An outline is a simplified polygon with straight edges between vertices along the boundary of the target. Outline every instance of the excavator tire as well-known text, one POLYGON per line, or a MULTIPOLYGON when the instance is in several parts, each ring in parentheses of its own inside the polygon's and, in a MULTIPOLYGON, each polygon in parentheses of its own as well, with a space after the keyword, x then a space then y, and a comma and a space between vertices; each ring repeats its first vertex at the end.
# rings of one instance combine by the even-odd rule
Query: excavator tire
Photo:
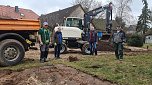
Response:
POLYGON ((63 54, 67 52, 67 45, 64 43, 62 43, 60 53, 63 54))
POLYGON ((90 50, 89 43, 85 43, 82 47, 82 53, 86 55, 89 55, 90 54, 90 50))

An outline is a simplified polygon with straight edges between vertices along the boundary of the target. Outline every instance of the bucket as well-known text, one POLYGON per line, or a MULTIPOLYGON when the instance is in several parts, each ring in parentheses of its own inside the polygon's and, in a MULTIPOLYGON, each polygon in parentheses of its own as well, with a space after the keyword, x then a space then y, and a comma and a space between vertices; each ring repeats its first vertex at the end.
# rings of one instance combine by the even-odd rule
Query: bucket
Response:
POLYGON ((97 34, 98 38, 102 38, 103 33, 102 32, 98 32, 97 34))

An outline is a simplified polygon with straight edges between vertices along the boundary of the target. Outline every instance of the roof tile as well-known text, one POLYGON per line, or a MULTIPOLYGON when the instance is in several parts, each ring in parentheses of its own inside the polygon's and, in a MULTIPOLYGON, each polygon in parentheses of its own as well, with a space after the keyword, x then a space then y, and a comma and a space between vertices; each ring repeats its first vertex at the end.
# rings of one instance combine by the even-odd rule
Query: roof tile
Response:
POLYGON ((0 18, 3 19, 38 19, 39 17, 36 13, 29 9, 27 9, 19 8, 19 12, 15 12, 15 7, 6 6, 2 5, 0 5, 0 18))

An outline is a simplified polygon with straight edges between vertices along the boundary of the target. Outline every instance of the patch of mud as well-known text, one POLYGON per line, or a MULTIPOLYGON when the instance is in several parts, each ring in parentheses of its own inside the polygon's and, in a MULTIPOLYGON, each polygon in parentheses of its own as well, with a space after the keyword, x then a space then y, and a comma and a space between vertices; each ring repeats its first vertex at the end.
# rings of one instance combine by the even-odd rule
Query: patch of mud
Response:
POLYGON ((72 68, 64 66, 65 65, 59 65, 55 66, 51 65, 53 66, 46 66, 38 68, 28 69, 19 72, 15 72, 8 70, 0 71, 0 85, 115 85, 107 81, 103 81, 97 78, 93 77, 90 75, 84 73, 72 68))

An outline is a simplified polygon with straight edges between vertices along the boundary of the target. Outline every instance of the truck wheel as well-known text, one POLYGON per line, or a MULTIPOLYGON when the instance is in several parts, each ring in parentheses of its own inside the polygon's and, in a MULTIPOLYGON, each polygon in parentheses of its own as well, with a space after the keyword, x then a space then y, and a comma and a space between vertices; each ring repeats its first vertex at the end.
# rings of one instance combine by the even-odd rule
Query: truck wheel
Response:
POLYGON ((90 50, 89 43, 85 43, 82 48, 82 53, 88 55, 90 54, 90 50))
POLYGON ((3 66, 11 66, 17 64, 23 59, 25 54, 25 50, 23 46, 19 41, 12 39, 7 39, 0 42, 0 65, 3 66))
POLYGON ((66 53, 67 51, 67 47, 65 43, 62 43, 60 53, 66 53))

